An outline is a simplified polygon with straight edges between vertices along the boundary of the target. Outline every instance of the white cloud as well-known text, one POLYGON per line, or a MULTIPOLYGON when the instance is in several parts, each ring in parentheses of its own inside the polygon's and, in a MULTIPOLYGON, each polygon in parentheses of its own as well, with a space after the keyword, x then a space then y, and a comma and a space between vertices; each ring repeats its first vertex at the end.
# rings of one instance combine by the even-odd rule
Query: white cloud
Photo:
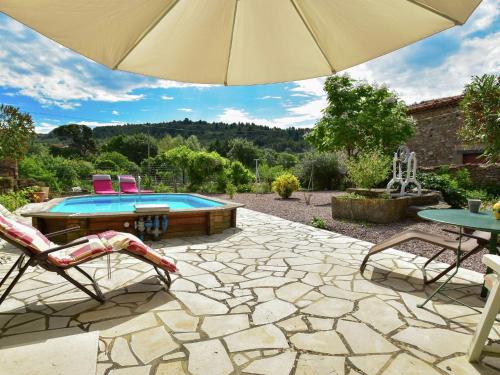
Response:
POLYGON ((199 85, 155 79, 118 71, 110 73, 110 70, 83 57, 36 33, 4 15, 0 15, 0 38, 2 42, 2 49, 0 53, 0 87, 14 89, 17 93, 34 99, 45 106, 55 106, 65 109, 72 109, 78 106, 80 101, 121 102, 129 102, 143 99, 144 95, 133 92, 140 89, 175 88, 187 88, 192 87, 205 88, 211 85, 199 85), (113 79, 108 78, 113 74, 113 79))
POLYGON ((194 111, 190 108, 179 108, 176 110, 180 111, 185 112, 190 112, 194 111))
POLYGON ((230 108, 225 108, 223 114, 219 115, 217 119, 222 122, 229 123, 253 123, 257 124, 262 125, 272 126, 273 124, 270 120, 261 118, 256 118, 252 117, 249 113, 242 109, 230 108))
POLYGON ((459 29, 460 31, 459 35, 466 36, 472 33, 486 29, 491 26, 500 15, 500 2, 497 0, 483 0, 479 7, 476 10, 467 22, 459 29))
POLYGON ((282 99, 282 97, 280 96, 275 96, 268 95, 258 98, 262 100, 273 99, 282 99))
POLYGON ((120 113, 118 111, 114 110, 110 113, 112 113, 112 115, 119 115, 120 113))
POLYGON ((430 67, 414 66, 409 65, 406 61, 396 54, 392 54, 380 59, 346 70, 352 77, 386 84, 395 91, 409 104, 414 102, 458 94, 463 91, 464 85, 470 81, 471 76, 489 73, 498 73, 500 69, 500 31, 483 37, 465 39, 456 52, 452 53, 439 65, 430 67))
POLYGON ((168 100, 173 100, 174 98, 175 97, 164 95, 162 95, 161 98, 163 100, 170 101, 168 100))

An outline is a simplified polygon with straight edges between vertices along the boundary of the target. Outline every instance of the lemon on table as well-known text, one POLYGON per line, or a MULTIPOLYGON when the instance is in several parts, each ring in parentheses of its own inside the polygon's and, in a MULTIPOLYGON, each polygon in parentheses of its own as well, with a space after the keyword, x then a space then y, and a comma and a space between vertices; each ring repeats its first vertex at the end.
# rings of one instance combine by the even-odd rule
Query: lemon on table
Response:
POLYGON ((497 203, 493 205, 493 213, 497 220, 500 220, 500 201, 498 202, 497 203))

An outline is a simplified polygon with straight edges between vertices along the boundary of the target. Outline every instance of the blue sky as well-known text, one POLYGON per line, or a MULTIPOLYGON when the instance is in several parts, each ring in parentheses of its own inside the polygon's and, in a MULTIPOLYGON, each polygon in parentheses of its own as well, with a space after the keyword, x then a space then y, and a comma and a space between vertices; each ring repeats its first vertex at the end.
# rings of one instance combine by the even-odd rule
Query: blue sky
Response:
MULTIPOLYGON (((71 122, 96 126, 127 123, 155 122, 189 118, 195 120, 234 122, 252 122, 265 125, 284 127, 290 126, 305 127, 312 126, 320 117, 326 102, 322 87, 324 78, 269 85, 232 87, 196 85, 151 79, 124 72, 112 71, 64 48, 0 13, 0 103, 15 105, 32 114, 38 132, 47 132, 57 126, 71 122)), ((464 26, 454 28, 412 45, 346 71, 356 78, 387 85, 394 90, 409 104, 423 100, 459 94, 472 75, 487 73, 500 73, 500 0, 484 0, 464 26)))

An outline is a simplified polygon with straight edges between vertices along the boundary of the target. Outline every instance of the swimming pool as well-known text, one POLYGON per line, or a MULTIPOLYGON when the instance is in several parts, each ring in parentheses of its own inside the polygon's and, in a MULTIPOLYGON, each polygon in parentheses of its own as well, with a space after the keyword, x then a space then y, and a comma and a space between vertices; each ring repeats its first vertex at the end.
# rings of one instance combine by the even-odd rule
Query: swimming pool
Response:
POLYGON ((181 236, 191 236, 220 233, 226 229, 236 226, 236 208, 244 206, 237 203, 197 194, 172 194, 137 194, 89 195, 54 199, 44 204, 43 209, 37 212, 30 212, 24 215, 32 218, 32 224, 43 233, 49 233, 78 226, 80 231, 64 234, 54 238, 56 243, 65 243, 82 236, 112 230, 127 232, 134 234, 145 240, 156 240, 181 236))
POLYGON ((106 213, 129 212, 135 212, 135 205, 168 205, 170 211, 192 209, 219 207, 225 204, 221 202, 188 194, 134 194, 128 195, 120 194, 122 195, 92 196, 87 196, 67 198, 60 203, 50 208, 49 212, 60 213, 106 213))

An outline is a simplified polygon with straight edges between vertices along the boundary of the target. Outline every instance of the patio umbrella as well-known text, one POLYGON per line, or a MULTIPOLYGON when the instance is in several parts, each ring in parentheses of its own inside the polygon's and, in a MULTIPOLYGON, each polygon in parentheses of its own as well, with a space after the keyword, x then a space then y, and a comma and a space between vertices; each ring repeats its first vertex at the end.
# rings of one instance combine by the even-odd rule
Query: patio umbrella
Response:
POLYGON ((290 81, 328 75, 372 59, 451 27, 463 24, 479 4, 481 0, 105 0, 0 0, 0 11, 6 14, 55 41, 107 67, 177 81, 233 85, 244 85, 290 81))

